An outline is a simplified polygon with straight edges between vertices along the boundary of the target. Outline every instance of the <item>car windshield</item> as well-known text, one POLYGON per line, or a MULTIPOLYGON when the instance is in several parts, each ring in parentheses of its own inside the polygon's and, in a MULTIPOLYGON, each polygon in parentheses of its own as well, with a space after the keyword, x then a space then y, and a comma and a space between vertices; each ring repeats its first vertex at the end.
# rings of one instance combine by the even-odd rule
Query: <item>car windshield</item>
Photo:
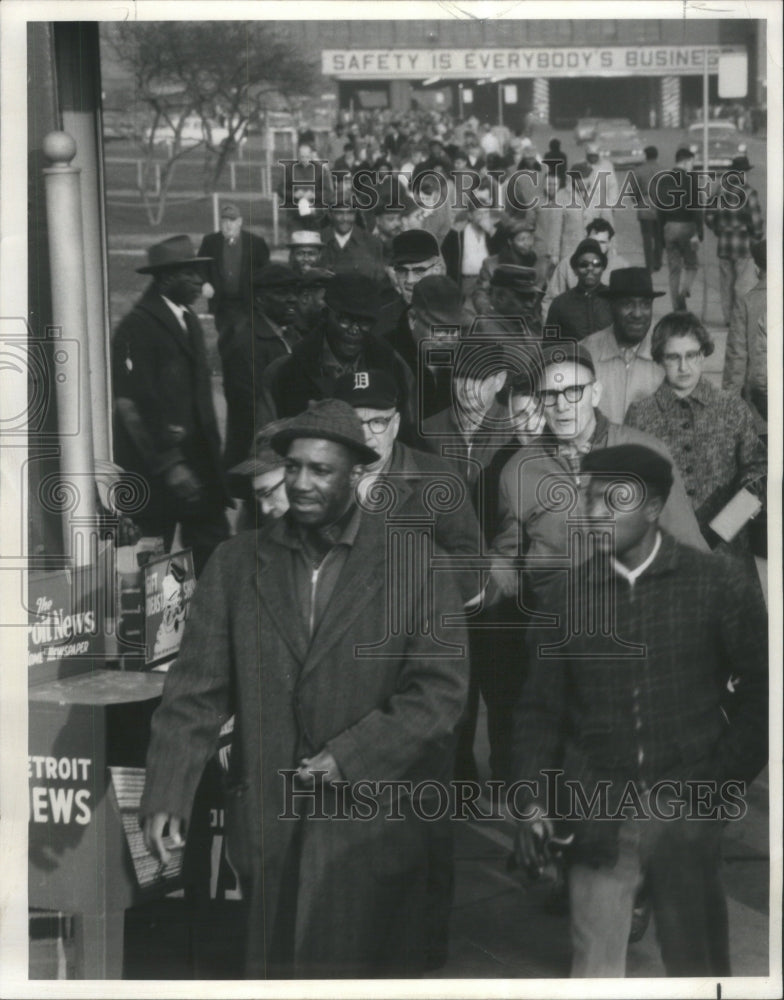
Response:
POLYGON ((606 140, 616 141, 623 140, 637 140, 637 133, 632 130, 619 130, 617 131, 613 131, 601 132, 598 137, 599 141, 606 140))

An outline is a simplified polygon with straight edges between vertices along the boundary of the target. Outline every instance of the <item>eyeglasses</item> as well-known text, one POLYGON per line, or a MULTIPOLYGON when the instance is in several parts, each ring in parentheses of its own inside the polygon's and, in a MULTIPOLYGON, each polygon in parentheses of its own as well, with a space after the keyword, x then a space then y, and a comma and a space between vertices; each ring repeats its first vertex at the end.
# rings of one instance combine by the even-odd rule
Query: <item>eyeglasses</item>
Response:
POLYGON ((437 265, 438 260, 431 263, 417 266, 411 266, 400 264, 394 266, 394 272, 399 275, 404 276, 421 277, 427 274, 431 269, 437 265))
POLYGON ((375 320, 371 318, 341 313, 336 316, 337 322, 343 329, 358 329, 363 332, 368 332, 374 327, 375 320))
POLYGON ((577 270, 586 270, 590 269, 595 270, 603 270, 605 266, 601 261, 592 261, 583 259, 578 261, 575 266, 577 270))
POLYGON ((372 433, 378 435, 384 433, 396 414, 392 414, 391 416, 385 417, 375 417, 368 420, 361 421, 363 427, 368 427, 372 433))
POLYGON ((676 365, 683 361, 689 364, 694 364, 703 354, 703 350, 686 351, 683 355, 672 353, 667 353, 663 355, 663 363, 671 365, 676 365))
POLYGON ((269 499, 273 496, 275 492, 283 486, 285 482, 285 477, 280 479, 277 483, 265 489, 254 491, 254 495, 257 501, 269 499))
POLYGON ((556 405, 559 396, 563 396, 566 401, 571 404, 576 403, 582 400, 585 389, 593 383, 587 383, 583 384, 568 386, 562 389, 556 390, 552 389, 542 390, 538 393, 538 397, 541 403, 546 407, 551 407, 556 405))

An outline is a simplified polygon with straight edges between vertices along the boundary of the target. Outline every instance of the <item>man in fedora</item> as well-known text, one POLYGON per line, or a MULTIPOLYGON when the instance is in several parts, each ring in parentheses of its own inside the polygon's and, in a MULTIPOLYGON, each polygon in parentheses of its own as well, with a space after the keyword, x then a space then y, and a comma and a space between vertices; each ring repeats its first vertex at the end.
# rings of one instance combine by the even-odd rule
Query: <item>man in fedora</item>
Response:
POLYGON ((305 229, 293 231, 287 245, 289 252, 289 266, 301 276, 311 269, 319 267, 324 246, 321 235, 318 231, 305 229))
POLYGON ((650 332, 654 299, 666 293, 653 290, 650 273, 643 267, 628 267, 611 272, 608 288, 602 293, 611 304, 612 324, 586 337, 583 343, 592 356, 596 369, 597 378, 603 387, 601 410, 613 422, 622 424, 629 405, 654 393, 663 380, 663 369, 651 356, 650 332))
POLYGON ((529 336, 538 337, 542 330, 541 304, 544 292, 544 284, 535 266, 530 266, 502 263, 495 268, 490 279, 489 288, 489 310, 497 315, 516 317, 523 321, 529 336))
POLYGON ((255 402, 261 390, 262 377, 268 365, 277 358, 290 356, 301 337, 299 326, 299 293, 302 280, 292 268, 280 263, 269 263, 253 274, 253 298, 251 312, 238 320, 219 344, 227 409, 226 439, 224 460, 226 467, 231 467, 247 455, 253 436, 255 420, 255 402))
POLYGON ((154 716, 141 812, 147 846, 165 862, 169 857, 166 835, 181 843, 201 769, 216 747, 222 725, 233 712, 236 716, 229 768, 226 813, 228 854, 242 885, 247 924, 246 974, 249 979, 417 977, 424 965, 428 823, 421 820, 405 785, 390 794, 388 782, 403 778, 417 784, 448 780, 454 728, 463 710, 467 683, 466 631, 460 626, 445 629, 444 615, 460 611, 461 599, 449 573, 439 575, 439 584, 388 575, 385 517, 357 505, 355 487, 365 465, 378 461, 379 454, 366 446, 360 421, 350 404, 333 399, 313 403, 272 437, 271 444, 284 458, 288 513, 264 526, 252 546, 244 534, 219 547, 198 585, 178 658, 167 676, 162 703, 154 716), (405 622, 427 620, 424 628, 395 629, 388 616, 393 601, 405 622))
POLYGON ((243 229, 243 219, 237 204, 227 201, 220 210, 220 231, 204 235, 198 254, 212 258, 206 271, 207 279, 204 291, 209 303, 209 311, 214 317, 216 329, 221 337, 230 331, 231 325, 244 315, 250 307, 252 296, 252 273, 269 262, 270 252, 264 239, 243 229))
POLYGON ((733 158, 731 172, 736 178, 735 190, 740 189, 740 206, 731 208, 723 206, 706 211, 705 222, 717 237, 721 300, 725 323, 729 326, 735 302, 746 295, 756 284, 756 273, 750 247, 764 237, 764 217, 757 192, 747 183, 746 174, 752 168, 746 154, 733 158))
POLYGON ((534 246, 538 217, 536 210, 519 212, 503 216, 497 227, 497 240, 503 239, 505 243, 498 252, 487 257, 481 267, 478 279, 471 298, 474 309, 480 315, 496 310, 491 303, 491 279, 498 266, 506 264, 535 269, 536 273, 537 285, 544 287, 549 276, 549 261, 545 258, 538 258, 534 246))
POLYGON ((420 355, 422 341, 430 341, 436 350, 441 343, 445 346, 460 340, 462 330, 467 328, 472 320, 460 306, 460 294, 457 285, 445 274, 434 274, 422 278, 414 288, 409 309, 404 313, 408 322, 409 336, 405 341, 402 336, 388 339, 394 344, 415 373, 418 393, 417 416, 419 423, 450 407, 452 402, 451 372, 447 367, 429 364, 431 353, 426 347, 420 355))
POLYGON ((694 168, 695 155, 687 146, 677 150, 675 158, 675 169, 663 175, 656 185, 656 198, 668 264, 670 292, 673 310, 683 311, 688 308, 687 302, 698 268, 697 249, 703 238, 704 227, 702 209, 693 203, 695 187, 690 176, 694 168))
POLYGON ((231 503, 224 481, 220 456, 220 443, 202 327, 190 307, 201 292, 207 258, 195 255, 190 238, 182 234, 163 241, 148 249, 148 264, 137 271, 152 276, 152 282, 119 325, 113 338, 112 361, 116 461, 125 469, 141 474, 148 480, 149 494, 145 507, 135 519, 146 535, 161 535, 168 550, 179 522, 184 545, 192 548, 197 575, 215 546, 229 534, 224 508, 231 503))
POLYGON ((256 410, 258 426, 274 419, 294 416, 307 406, 308 401, 331 397, 337 380, 342 374, 372 368, 385 370, 392 376, 400 394, 400 408, 405 429, 413 427, 416 394, 413 374, 403 360, 388 343, 372 332, 378 316, 380 299, 376 282, 362 274, 337 274, 327 282, 325 294, 326 315, 324 325, 306 336, 294 349, 290 357, 278 359, 264 373, 256 410))

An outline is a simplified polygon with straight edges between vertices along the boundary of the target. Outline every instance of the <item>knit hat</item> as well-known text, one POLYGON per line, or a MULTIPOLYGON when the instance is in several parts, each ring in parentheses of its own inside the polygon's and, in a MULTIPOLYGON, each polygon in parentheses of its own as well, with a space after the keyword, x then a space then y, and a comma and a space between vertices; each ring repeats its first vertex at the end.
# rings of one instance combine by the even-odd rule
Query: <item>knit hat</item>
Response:
POLYGON ((365 444, 362 425, 353 408, 345 401, 334 399, 326 399, 318 401, 311 401, 304 412, 288 420, 286 426, 272 437, 270 443, 273 449, 282 455, 286 455, 290 444, 295 440, 303 438, 329 440, 343 445, 351 450, 361 464, 369 464, 379 461, 380 455, 365 444))
POLYGON ((626 444, 592 451, 586 454, 582 462, 582 471, 594 475, 600 475, 610 480, 616 476, 620 478, 637 478, 651 491, 664 500, 668 498, 673 482, 673 472, 671 463, 658 452, 639 444, 626 444))
POLYGON ((588 237, 580 241, 577 247, 571 256, 569 261, 572 268, 574 268, 581 257, 586 253, 591 252, 598 256, 606 269, 607 263, 607 257, 598 242, 592 238, 588 237))

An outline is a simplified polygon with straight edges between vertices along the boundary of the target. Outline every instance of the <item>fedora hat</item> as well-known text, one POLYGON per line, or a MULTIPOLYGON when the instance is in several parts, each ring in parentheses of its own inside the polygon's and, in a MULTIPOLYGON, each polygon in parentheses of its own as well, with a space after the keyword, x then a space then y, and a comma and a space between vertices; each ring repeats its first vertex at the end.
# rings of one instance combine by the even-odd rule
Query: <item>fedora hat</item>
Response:
POLYGON ((381 303, 376 284, 370 277, 361 274, 339 273, 327 283, 325 297, 326 304, 337 313, 345 313, 350 315, 376 319, 381 307, 381 303))
POLYGON ((366 445, 362 425, 352 406, 343 400, 333 399, 325 399, 318 401, 310 401, 306 410, 297 416, 289 419, 285 427, 273 435, 270 441, 271 447, 281 455, 285 456, 292 441, 303 438, 326 440, 337 442, 350 449, 361 464, 370 464, 378 461, 380 457, 378 453, 366 445))
POLYGON ((148 262, 146 266, 137 269, 137 273, 144 274, 154 274, 161 270, 176 267, 210 262, 214 258, 196 256, 192 241, 188 235, 177 235, 151 246, 148 250, 148 262))
POLYGON ((665 295, 665 291, 655 291, 652 286, 651 275, 645 267, 629 267, 614 270, 610 273, 609 284, 606 288, 600 287, 597 292, 607 298, 615 299, 628 298, 647 298, 651 299, 665 295))
POLYGON ((747 171, 752 169, 750 162, 745 154, 743 154, 733 158, 731 166, 731 169, 737 171, 747 171))

